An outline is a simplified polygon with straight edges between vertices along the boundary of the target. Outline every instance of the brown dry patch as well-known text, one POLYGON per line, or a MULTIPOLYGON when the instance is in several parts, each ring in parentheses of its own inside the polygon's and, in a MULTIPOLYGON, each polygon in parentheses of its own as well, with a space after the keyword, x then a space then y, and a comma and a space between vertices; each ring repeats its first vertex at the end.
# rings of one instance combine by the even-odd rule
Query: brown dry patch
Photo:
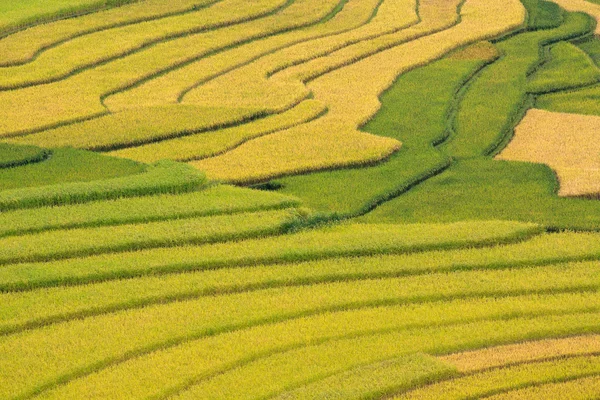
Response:
POLYGON ((551 339, 501 346, 490 348, 447 355, 439 358, 441 361, 449 363, 455 366, 461 372, 470 372, 517 363, 541 360, 555 357, 579 355, 595 353, 600 351, 600 335, 589 335, 558 339, 551 339))
POLYGON ((481 41, 458 51, 450 55, 448 58, 452 60, 492 60, 499 57, 499 53, 497 49, 491 42, 487 41, 481 41))
POLYGON ((560 182, 559 196, 574 196, 596 194, 600 193, 600 117, 583 115, 551 112, 542 110, 533 109, 528 111, 525 117, 515 130, 515 136, 503 152, 495 158, 503 160, 524 161, 546 164, 556 171, 560 182))

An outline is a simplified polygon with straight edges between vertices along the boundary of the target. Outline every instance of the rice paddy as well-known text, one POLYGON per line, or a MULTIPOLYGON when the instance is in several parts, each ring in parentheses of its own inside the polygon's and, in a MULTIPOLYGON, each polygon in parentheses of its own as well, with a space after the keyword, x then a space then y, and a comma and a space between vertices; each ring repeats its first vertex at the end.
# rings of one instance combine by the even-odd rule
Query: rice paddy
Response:
POLYGON ((109 0, 31 0, 0 4, 0 399, 498 399, 587 399, 596 397, 600 386, 600 141, 600 42, 597 37, 600 5, 585 0, 109 0))
POLYGON ((557 174, 560 186, 559 195, 564 196, 593 196, 600 193, 598 174, 600 173, 600 159, 596 151, 600 142, 599 125, 600 117, 574 114, 554 113, 542 110, 530 110, 515 130, 515 136, 513 140, 497 158, 505 160, 527 161, 548 164, 557 174))

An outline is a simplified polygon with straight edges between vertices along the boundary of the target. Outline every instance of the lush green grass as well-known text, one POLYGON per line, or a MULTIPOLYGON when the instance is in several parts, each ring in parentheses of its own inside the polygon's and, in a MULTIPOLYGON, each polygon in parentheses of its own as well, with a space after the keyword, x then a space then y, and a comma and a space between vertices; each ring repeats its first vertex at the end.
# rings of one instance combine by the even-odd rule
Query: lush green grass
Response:
POLYGON ((50 156, 50 152, 47 150, 32 146, 20 146, 4 143, 0 143, 0 169, 5 168, 10 168, 27 164, 39 162, 44 160, 50 156))
POLYGON ((528 13, 528 19, 526 25, 526 29, 528 30, 549 29, 558 27, 563 20, 563 12, 558 5, 550 1, 538 0, 521 0, 523 4, 526 8, 528 13))
POLYGON ((17 188, 0 191, 0 210, 28 208, 90 202, 96 200, 138 196, 161 193, 176 193, 196 190, 206 184, 204 175, 188 165, 165 161, 148 166, 134 162, 70 149, 55 150, 52 158, 46 162, 0 171, 0 180, 17 188), (38 185, 33 187, 20 187, 20 185, 31 185, 32 183, 38 185), (46 168, 51 161, 54 168, 46 168), (80 160, 87 161, 80 164, 80 160))
POLYGON ((564 42, 560 42, 550 47, 549 52, 548 60, 531 75, 527 87, 528 92, 537 93, 552 92, 591 85, 600 81, 600 70, 589 56, 583 51, 574 45, 564 42))
POLYGON ((551 111, 590 115, 600 115, 600 86, 594 85, 589 87, 563 92, 545 94, 537 98, 535 103, 535 107, 551 111))
POLYGON ((414 188, 409 192, 381 206, 360 219, 364 221, 402 221, 406 222, 427 221, 457 221, 467 219, 509 219, 536 222, 549 228, 597 230, 600 222, 600 203, 594 200, 561 198, 556 195, 556 179, 554 173, 545 165, 490 160, 483 158, 456 162, 450 169, 414 188))
POLYGON ((0 214, 0 237, 58 229, 122 224, 204 216, 245 212, 287 207, 298 205, 299 200, 274 193, 269 193, 228 186, 213 186, 201 191, 177 194, 166 194, 155 196, 125 198, 74 205, 70 205, 11 211, 0 214))
MULTIPOLYGON (((0 169, 0 200, 6 191, 24 188, 31 188, 70 182, 88 182, 96 180, 112 179, 141 173, 146 169, 145 165, 135 162, 101 155, 94 153, 65 148, 54 150, 49 158, 42 163, 35 163, 8 169, 0 169)), ((31 147, 24 147, 30 156, 36 156, 32 153, 41 151, 31 147)), ((8 145, 2 144, 3 148, 9 148, 8 145)))

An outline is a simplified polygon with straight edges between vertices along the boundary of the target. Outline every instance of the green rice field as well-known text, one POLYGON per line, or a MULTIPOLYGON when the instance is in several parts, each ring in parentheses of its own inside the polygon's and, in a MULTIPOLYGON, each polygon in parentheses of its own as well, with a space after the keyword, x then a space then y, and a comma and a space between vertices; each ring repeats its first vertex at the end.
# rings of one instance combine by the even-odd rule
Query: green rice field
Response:
POLYGON ((600 170, 600 115, 600 1, 587 0, 0 0, 0 399, 157 399, 278 399, 432 399, 597 399, 600 392, 600 194, 589 184, 559 195, 566 182, 553 166, 576 176, 600 170), (504 157, 506 149, 540 130, 549 143, 569 143, 569 147, 534 143, 535 162, 504 157), (542 110, 557 123, 566 118, 580 118, 585 132, 553 130, 524 116, 531 110, 542 110), (589 151, 577 164, 567 164, 573 144, 589 151))

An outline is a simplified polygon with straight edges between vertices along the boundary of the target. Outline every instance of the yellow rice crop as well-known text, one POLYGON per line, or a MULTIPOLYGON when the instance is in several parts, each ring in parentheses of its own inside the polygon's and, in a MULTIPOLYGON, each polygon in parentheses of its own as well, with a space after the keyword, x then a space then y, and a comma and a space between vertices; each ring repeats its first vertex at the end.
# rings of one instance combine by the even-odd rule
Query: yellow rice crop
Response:
MULTIPOLYGON (((307 24, 319 19, 319 13, 325 14, 331 10, 337 1, 298 0, 278 14, 257 20, 212 31, 205 32, 158 44, 128 56, 77 74, 68 79, 45 85, 0 93, 0 135, 32 130, 59 124, 65 121, 88 118, 93 115, 107 113, 106 109, 99 101, 100 96, 132 84, 145 77, 150 78, 166 68, 172 68, 174 64, 182 63, 234 44, 267 36, 279 30, 285 30, 307 24)), ((226 13, 233 3, 228 2, 222 13, 226 13)), ((235 0, 248 4, 247 0, 235 0)))
POLYGON ((600 392, 600 377, 597 375, 565 382, 551 383, 539 386, 535 386, 509 392, 488 397, 487 400, 528 400, 533 399, 556 400, 562 400, 566 399, 573 400, 587 400, 595 398, 600 392))
MULTIPOLYGON (((583 12, 588 14, 595 18, 598 21, 600 21, 600 5, 584 0, 552 0, 552 1, 568 11, 578 12, 583 12)), ((595 30, 595 34, 600 34, 600 24, 598 24, 595 30)))
POLYGON ((80 35, 125 24, 149 19, 190 10, 195 6, 200 6, 215 2, 215 0, 171 0, 167 2, 160 0, 146 0, 141 3, 128 4, 117 8, 82 16, 40 25, 18 32, 0 40, 0 52, 2 56, 1 65, 7 65, 29 61, 35 56, 37 52, 47 47, 80 35))
POLYGON ((556 171, 560 182, 559 196, 573 196, 600 193, 600 158, 597 151, 600 146, 600 117, 574 114, 559 113, 533 109, 528 111, 525 117, 515 129, 515 136, 503 152, 495 158, 504 160, 523 161, 547 164, 556 171))
POLYGON ((534 361, 554 357, 578 355, 600 352, 600 336, 596 335, 590 335, 588 336, 580 336, 556 339, 552 339, 507 345, 460 353, 439 357, 439 360, 452 364, 461 372, 470 372, 492 368, 510 364, 534 361))
POLYGON ((148 163, 163 159, 185 160, 198 159, 213 156, 231 149, 248 140, 304 123, 327 111, 321 103, 313 100, 306 100, 290 110, 285 112, 234 127, 167 140, 135 147, 118 150, 108 153, 115 156, 127 158, 148 163))
MULTIPOLYGON (((410 329, 411 322, 415 321, 411 311, 428 305, 422 305, 407 308, 408 313, 386 318, 382 309, 377 310, 375 319, 360 312, 327 313, 275 324, 264 325, 190 341, 140 357, 136 357, 57 387, 42 397, 49 399, 79 399, 84 393, 87 398, 105 398, 112 393, 135 393, 135 398, 145 398, 188 382, 198 382, 183 398, 267 398, 275 390, 290 387, 299 376, 306 382, 327 374, 358 365, 418 352, 434 352, 448 347, 469 345, 477 341, 499 342, 515 336, 536 335, 536 329, 569 326, 569 331, 596 326, 598 319, 597 314, 580 314, 497 320, 492 315, 506 315, 507 308, 487 310, 491 320, 468 323, 470 310, 463 308, 445 308, 449 314, 438 314, 437 321, 464 321, 463 324, 410 329), (457 310, 462 312, 462 318, 456 314, 457 310)), ((36 376, 26 376, 29 381, 48 373, 47 369, 35 368, 41 361, 30 362, 39 350, 27 352, 28 361, 16 356, 30 345, 40 347, 34 341, 41 334, 34 333, 2 345, 2 349, 10 352, 16 363, 30 365, 36 376)), ((48 367, 65 369, 66 362, 56 359, 49 359, 48 367)), ((422 312, 417 321, 431 321, 431 314, 422 312)), ((57 355, 64 361, 73 356, 57 350, 57 355)), ((122 336, 123 326, 114 324, 122 328, 110 331, 122 336)), ((9 391, 14 383, 9 379, 5 391, 9 391)), ((107 353, 101 345, 97 345, 98 350, 107 353)), ((80 343, 76 339, 72 345, 79 347, 80 343)), ((7 373, 13 375, 13 368, 8 368, 7 373)), ((82 357, 89 357, 89 353, 83 353, 82 357)), ((304 299, 294 299, 301 304, 304 299)), ((41 354, 46 360, 49 355, 41 354)))
POLYGON ((328 118, 323 117, 316 121, 253 140, 221 156, 190 162, 190 164, 206 172, 209 178, 240 183, 248 183, 267 179, 289 173, 297 173, 329 168, 341 167, 349 165, 362 165, 384 159, 400 148, 400 143, 396 140, 363 133, 353 130, 341 130, 342 124, 333 125, 328 118))
MULTIPOLYGON (((333 46, 342 46, 350 40, 359 40, 364 36, 358 33, 367 28, 375 33, 375 25, 381 29, 397 28, 412 23, 416 20, 414 0, 402 0, 386 1, 387 9, 379 11, 376 17, 368 24, 363 26, 369 19, 379 0, 350 0, 335 17, 324 23, 279 35, 273 36, 203 59, 147 82, 139 87, 108 97, 105 102, 112 110, 134 107, 140 104, 158 104, 178 101, 181 93, 201 82, 211 79, 223 72, 243 65, 265 55, 264 59, 258 62, 259 65, 278 63, 284 64, 300 59, 313 57, 320 52, 326 51, 333 46), (392 14, 386 14, 388 19, 393 15, 395 22, 387 21, 386 26, 375 23, 384 10, 392 14)), ((266 75, 266 71, 259 68, 259 74, 266 75)), ((252 70, 256 70, 254 61, 252 70)))
MULTIPOLYGON (((330 110, 326 116, 316 121, 249 142, 224 155, 192 163, 213 178, 239 182, 262 180, 279 175, 336 166, 369 162, 383 158, 397 149, 400 144, 394 140, 373 137, 356 130, 377 112, 380 105, 378 97, 394 80, 399 74, 440 57, 457 47, 507 31, 521 24, 526 16, 521 2, 514 0, 501 4, 493 0, 471 0, 464 3, 462 22, 454 27, 379 53, 325 75, 307 84, 317 100, 323 101, 330 110)), ((423 23, 409 29, 422 30, 423 35, 451 25, 455 18, 448 19, 447 14, 457 6, 458 2, 440 4, 434 1, 421 3, 423 23), (429 23, 425 23, 427 5, 432 19, 429 23)), ((272 77, 275 86, 286 87, 286 97, 290 91, 302 86, 298 81, 284 82, 279 73, 272 77)), ((236 96, 235 89, 241 86, 239 82, 229 90, 222 89, 227 96, 225 102, 230 103, 232 97, 238 100, 245 95, 236 96)), ((211 100, 218 102, 224 99, 219 95, 211 100)))
POLYGON ((101 31, 76 38, 40 54, 33 62, 22 65, 0 69, 0 87, 11 87, 31 82, 42 82, 57 76, 65 75, 83 66, 100 62, 116 56, 123 55, 140 47, 147 43, 177 34, 183 34, 204 29, 208 29, 228 24, 237 23, 260 16, 272 11, 285 4, 285 0, 270 0, 259 2, 249 2, 245 0, 226 0, 211 7, 187 14, 173 16, 160 19, 101 31))
POLYGON ((461 399, 486 398, 488 395, 512 390, 516 388, 542 384, 557 381, 592 375, 600 375, 600 358, 596 356, 580 356, 543 362, 512 366, 486 371, 423 387, 393 398, 396 400, 405 399, 437 400, 442 399, 446 400, 461 399))
POLYGON ((174 105, 151 107, 129 110, 114 114, 109 114, 99 118, 72 125, 64 126, 34 134, 10 139, 13 143, 34 145, 42 147, 70 147, 94 150, 112 149, 137 144, 142 144, 187 133, 219 127, 227 123, 243 121, 257 115, 258 110, 242 109, 231 109, 174 105))

